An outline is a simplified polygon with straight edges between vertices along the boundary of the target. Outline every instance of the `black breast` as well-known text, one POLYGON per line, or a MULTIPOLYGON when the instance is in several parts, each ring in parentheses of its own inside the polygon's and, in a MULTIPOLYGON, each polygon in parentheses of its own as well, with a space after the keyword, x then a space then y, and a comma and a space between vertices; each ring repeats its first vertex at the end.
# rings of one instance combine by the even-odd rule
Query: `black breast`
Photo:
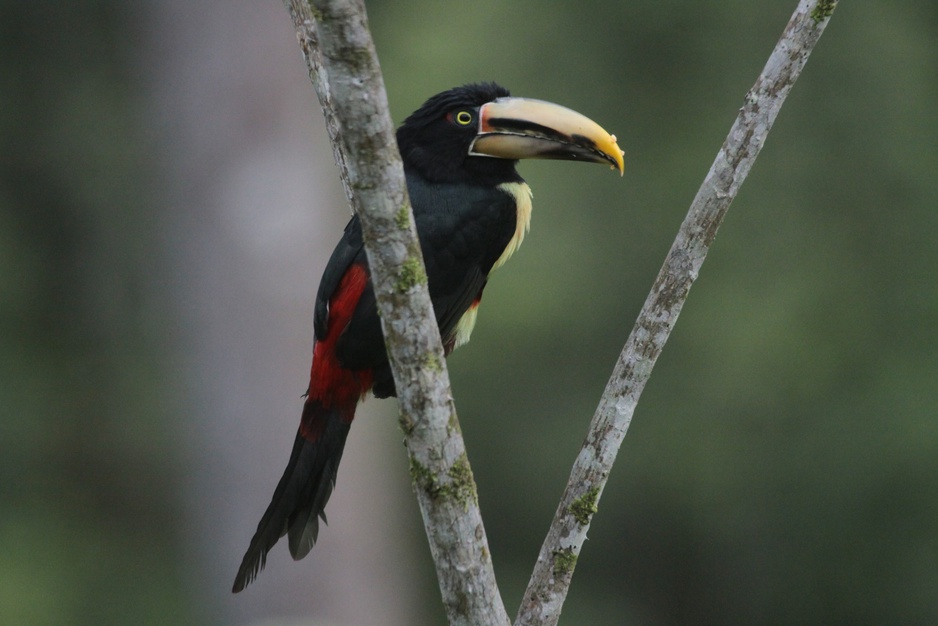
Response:
MULTIPOLYGON (((429 288, 438 324, 444 341, 452 334, 459 319, 474 301, 481 296, 489 272, 508 244, 516 230, 517 214, 514 197, 500 189, 466 184, 428 184, 417 176, 409 175, 407 179, 409 193, 428 276, 429 288)), ((378 398, 395 394, 382 338, 373 289, 369 285, 337 347, 338 356, 344 367, 355 369, 374 369, 374 393, 378 398)), ((356 217, 349 228, 361 230, 356 217)))

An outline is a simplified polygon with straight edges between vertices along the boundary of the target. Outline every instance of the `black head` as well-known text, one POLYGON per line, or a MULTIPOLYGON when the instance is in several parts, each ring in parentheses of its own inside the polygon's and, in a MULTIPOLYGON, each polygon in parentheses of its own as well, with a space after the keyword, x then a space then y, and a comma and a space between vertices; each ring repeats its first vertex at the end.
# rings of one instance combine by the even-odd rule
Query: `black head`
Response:
POLYGON ((433 96, 405 120, 397 132, 397 140, 406 171, 415 173, 432 182, 471 183, 489 185, 521 180, 515 168, 516 160, 469 155, 470 148, 479 130, 480 107, 499 98, 510 97, 509 91, 493 82, 464 85, 433 96))
POLYGON ((622 173, 624 169, 623 153, 616 143, 616 139, 592 120, 573 110, 544 101, 510 97, 507 90, 493 83, 469 84, 434 96, 406 120, 396 134, 406 171, 436 183, 471 183, 489 186, 521 180, 515 168, 518 159, 557 159, 607 164, 622 173))

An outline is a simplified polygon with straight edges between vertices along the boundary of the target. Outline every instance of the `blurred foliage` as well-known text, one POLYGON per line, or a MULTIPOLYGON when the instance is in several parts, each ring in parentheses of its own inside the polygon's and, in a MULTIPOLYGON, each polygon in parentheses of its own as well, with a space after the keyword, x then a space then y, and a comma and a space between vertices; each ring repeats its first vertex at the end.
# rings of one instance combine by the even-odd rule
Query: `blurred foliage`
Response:
POLYGON ((186 613, 177 546, 181 507, 176 500, 174 445, 157 340, 159 306, 153 300, 153 242, 150 228, 156 213, 146 194, 149 180, 135 106, 140 86, 127 57, 136 32, 133 17, 116 2, 51 3, 0 3, 0 143, 0 413, 0 624, 95 624, 178 623, 186 613))
MULTIPOLYGON (((938 621, 938 249, 938 3, 913 2, 841 3, 729 215, 645 393, 579 561, 563 624, 929 624, 938 621)), ((173 399, 167 398, 157 266, 151 227, 157 215, 138 104, 142 85, 126 54, 143 23, 120 2, 22 3, 0 2, 0 143, 0 407, 0 623, 182 623, 193 619, 181 581, 173 399)), ((570 163, 524 163, 521 169, 535 191, 535 218, 522 250, 492 280, 472 343, 451 358, 451 374, 506 605, 516 607, 571 465, 617 355, 684 214, 739 106, 792 11, 795 2, 431 2, 369 2, 370 16, 396 121, 440 90, 468 81, 497 79, 519 95, 553 100, 586 113, 617 134, 627 154, 626 177, 570 163)), ((436 585, 427 556, 422 586, 436 585)), ((428 606, 427 621, 439 621, 440 607, 428 606)))

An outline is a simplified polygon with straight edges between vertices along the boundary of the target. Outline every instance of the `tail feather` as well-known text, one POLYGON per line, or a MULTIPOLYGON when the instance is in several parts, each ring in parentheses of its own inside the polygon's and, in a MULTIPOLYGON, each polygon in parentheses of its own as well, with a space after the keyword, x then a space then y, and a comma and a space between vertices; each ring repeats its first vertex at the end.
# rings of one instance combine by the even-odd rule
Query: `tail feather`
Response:
POLYGON ((334 488, 338 468, 350 426, 350 419, 343 419, 342 412, 336 409, 326 409, 314 401, 309 401, 304 411, 304 422, 311 410, 315 414, 311 417, 323 425, 314 442, 306 438, 302 427, 296 437, 289 462, 276 488, 271 501, 260 522, 240 565, 232 590, 236 594, 253 581, 266 564, 267 554, 280 538, 289 533, 289 546, 292 557, 297 561, 307 555, 318 538, 319 518, 326 520, 324 509, 334 488))
POLYGON ((288 532, 290 553, 294 560, 300 560, 308 554, 318 538, 319 522, 320 517, 324 523, 328 523, 324 509, 334 489, 338 467, 340 462, 349 426, 346 422, 342 437, 341 445, 326 461, 317 484, 310 486, 310 491, 313 495, 308 504, 292 516, 288 532))

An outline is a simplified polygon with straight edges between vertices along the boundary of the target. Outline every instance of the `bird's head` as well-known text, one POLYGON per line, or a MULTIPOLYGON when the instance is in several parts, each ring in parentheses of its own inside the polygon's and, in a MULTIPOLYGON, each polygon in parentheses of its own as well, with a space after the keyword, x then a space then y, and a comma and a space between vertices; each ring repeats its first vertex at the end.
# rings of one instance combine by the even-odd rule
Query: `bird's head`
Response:
POLYGON ((621 173, 624 169, 623 156, 615 138, 590 119, 570 109, 544 101, 510 97, 508 90, 493 83, 479 83, 455 88, 434 96, 408 118, 397 131, 397 139, 405 168, 433 182, 454 182, 493 184, 521 180, 515 169, 516 160, 527 158, 574 160, 608 164, 621 173))

